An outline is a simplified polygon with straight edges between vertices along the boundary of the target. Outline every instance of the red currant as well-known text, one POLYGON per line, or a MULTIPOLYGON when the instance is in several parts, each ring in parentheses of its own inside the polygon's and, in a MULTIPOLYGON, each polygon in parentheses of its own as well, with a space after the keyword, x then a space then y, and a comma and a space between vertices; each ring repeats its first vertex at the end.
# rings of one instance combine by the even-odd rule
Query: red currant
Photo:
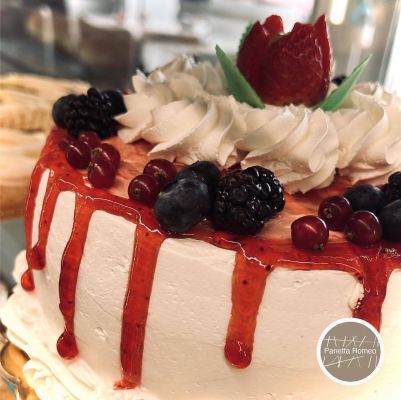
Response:
POLYGON ((65 135, 58 143, 59 148, 63 150, 65 150, 68 146, 76 141, 77 140, 73 137, 69 135, 65 135))
POLYGON ((86 131, 82 133, 79 136, 78 140, 84 142, 85 142, 93 149, 101 145, 101 140, 97 134, 93 131, 86 131))
POLYGON ((342 231, 347 221, 353 212, 352 207, 350 203, 345 197, 339 196, 333 196, 326 199, 320 204, 318 213, 319 217, 325 221, 329 229, 335 231, 342 231))
POLYGON ((351 241, 362 246, 367 247, 375 244, 381 239, 382 235, 382 226, 380 222, 376 216, 372 212, 364 210, 360 210, 353 213, 350 218, 347 222, 344 230, 346 238, 351 241))
POLYGON ((120 162, 120 154, 118 150, 113 146, 111 144, 105 143, 101 143, 101 145, 95 148, 92 152, 92 161, 95 162, 99 160, 100 159, 104 159, 112 163, 116 170, 117 169, 118 169, 120 162))
POLYGON ((116 175, 116 171, 113 165, 108 161, 103 159, 99 159, 93 163, 93 161, 89 164, 88 171, 88 179, 91 184, 95 187, 100 188, 108 188, 112 186, 115 180, 116 175))
POLYGON ((75 141, 69 145, 65 150, 65 156, 69 164, 74 168, 78 169, 82 169, 87 168, 90 162, 91 158, 91 149, 87 143, 78 141, 75 141))
POLYGON ((139 175, 132 180, 129 185, 128 192, 129 198, 135 200, 142 202, 149 205, 153 205, 159 193, 161 188, 159 183, 153 176, 147 175, 139 175))
POLYGON ((312 215, 308 215, 300 218, 294 221, 291 226, 291 233, 293 244, 297 247, 301 249, 314 250, 322 250, 327 243, 329 236, 329 231, 325 222, 320 218, 312 215))
POLYGON ((143 174, 148 175, 153 177, 163 186, 170 182, 174 180, 177 174, 177 169, 173 163, 165 159, 155 159, 148 162, 144 168, 143 174))

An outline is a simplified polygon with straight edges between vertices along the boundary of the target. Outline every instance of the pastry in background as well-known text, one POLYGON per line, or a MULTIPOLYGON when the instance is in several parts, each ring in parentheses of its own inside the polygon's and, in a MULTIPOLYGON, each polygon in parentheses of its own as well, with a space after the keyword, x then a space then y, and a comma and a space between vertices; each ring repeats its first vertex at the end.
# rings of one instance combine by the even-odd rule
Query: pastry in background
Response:
POLYGON ((30 175, 46 139, 47 134, 52 125, 51 111, 53 103, 60 97, 72 93, 84 93, 88 87, 87 83, 79 81, 13 73, 0 76, 0 208, 0 219, 22 216, 25 206, 25 201, 28 188, 30 175))

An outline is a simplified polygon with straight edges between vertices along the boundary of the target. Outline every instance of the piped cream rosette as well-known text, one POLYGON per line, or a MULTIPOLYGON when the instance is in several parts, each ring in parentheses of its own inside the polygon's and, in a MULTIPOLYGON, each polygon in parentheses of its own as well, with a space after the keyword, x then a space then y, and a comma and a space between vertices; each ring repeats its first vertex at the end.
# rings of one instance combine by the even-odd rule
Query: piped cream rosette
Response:
POLYGON ((390 174, 401 169, 401 98, 386 91, 378 84, 359 84, 352 89, 341 108, 334 112, 324 112, 321 108, 311 109, 301 105, 280 107, 265 105, 264 109, 256 109, 238 102, 227 92, 224 79, 218 69, 207 63, 196 63, 190 58, 181 56, 176 60, 146 76, 139 72, 133 78, 135 93, 124 97, 127 112, 116 118, 123 126, 119 134, 124 142, 133 142, 142 138, 155 145, 149 154, 153 158, 160 157, 188 164, 201 160, 212 161, 224 169, 238 163, 244 168, 255 165, 260 165, 272 170, 285 186, 288 193, 303 192, 329 186, 333 180, 337 170, 352 181, 369 181, 375 184, 384 183, 390 174))

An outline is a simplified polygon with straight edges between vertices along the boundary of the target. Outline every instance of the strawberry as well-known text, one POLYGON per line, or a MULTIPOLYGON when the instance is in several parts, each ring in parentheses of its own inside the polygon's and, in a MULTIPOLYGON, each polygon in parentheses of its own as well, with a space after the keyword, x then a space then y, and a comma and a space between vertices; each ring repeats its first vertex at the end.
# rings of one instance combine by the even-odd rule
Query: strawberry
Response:
POLYGON ((246 38, 239 52, 237 63, 238 67, 251 86, 258 92, 259 87, 258 86, 261 81, 263 71, 262 67, 269 43, 268 39, 268 35, 266 31, 260 23, 261 22, 256 22, 246 38))
POLYGON ((276 15, 272 15, 267 18, 263 24, 263 27, 269 35, 273 35, 280 34, 284 33, 284 29, 283 24, 281 17, 280 17, 276 15))
POLYGON ((274 16, 267 18, 263 25, 257 22, 246 39, 239 53, 237 64, 240 70, 264 102, 275 105, 298 104, 303 103, 309 106, 316 104, 326 96, 330 82, 331 66, 331 50, 325 18, 323 14, 314 25, 296 23, 291 32, 283 35, 283 25, 280 17, 274 16))

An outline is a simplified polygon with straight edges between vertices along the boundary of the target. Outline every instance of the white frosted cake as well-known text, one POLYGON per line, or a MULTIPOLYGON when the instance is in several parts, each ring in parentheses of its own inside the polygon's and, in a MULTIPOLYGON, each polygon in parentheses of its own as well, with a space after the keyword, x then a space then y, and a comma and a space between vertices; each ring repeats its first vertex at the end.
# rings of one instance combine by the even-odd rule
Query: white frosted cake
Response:
MULTIPOLYGON (((84 148, 72 141, 78 117, 53 130, 33 173, 26 214, 27 250, 18 256, 14 273, 19 283, 0 316, 11 340, 31 357, 23 371, 41 400, 69 399, 252 400, 311 400, 332 399, 395 400, 401 398, 401 335, 401 245, 382 220, 384 236, 364 248, 338 230, 330 230, 329 240, 316 250, 301 249, 292 240, 291 225, 300 217, 318 213, 319 204, 329 196, 341 195, 356 181, 384 184, 389 176, 401 169, 401 100, 376 84, 357 84, 337 110, 331 111, 299 105, 266 105, 258 110, 231 97, 221 70, 207 63, 197 63, 184 56, 146 76, 139 73, 132 78, 136 93, 124 96, 125 112, 114 118, 121 124, 117 135, 105 139, 122 157, 110 186, 95 175, 94 151, 88 173, 80 164, 84 148), (241 234, 224 227, 216 229, 216 209, 184 231, 165 226, 157 205, 161 196, 180 182, 179 178, 162 190, 154 207, 132 195, 129 183, 153 158, 172 160, 180 171, 199 160, 211 161, 226 177, 233 173, 246 174, 247 168, 258 166, 272 170, 286 190, 284 209, 277 212, 253 234, 241 234), (336 319, 354 316, 365 320, 381 330, 386 352, 383 367, 369 382, 356 386, 340 386, 323 375, 316 360, 316 345, 321 332, 336 319), (79 149, 81 159, 73 158, 69 145, 79 149), (238 163, 244 171, 231 172, 238 163)), ((81 107, 99 95, 88 92, 88 97, 79 99, 81 107)), ((225 177, 209 195, 219 197, 225 177)))

